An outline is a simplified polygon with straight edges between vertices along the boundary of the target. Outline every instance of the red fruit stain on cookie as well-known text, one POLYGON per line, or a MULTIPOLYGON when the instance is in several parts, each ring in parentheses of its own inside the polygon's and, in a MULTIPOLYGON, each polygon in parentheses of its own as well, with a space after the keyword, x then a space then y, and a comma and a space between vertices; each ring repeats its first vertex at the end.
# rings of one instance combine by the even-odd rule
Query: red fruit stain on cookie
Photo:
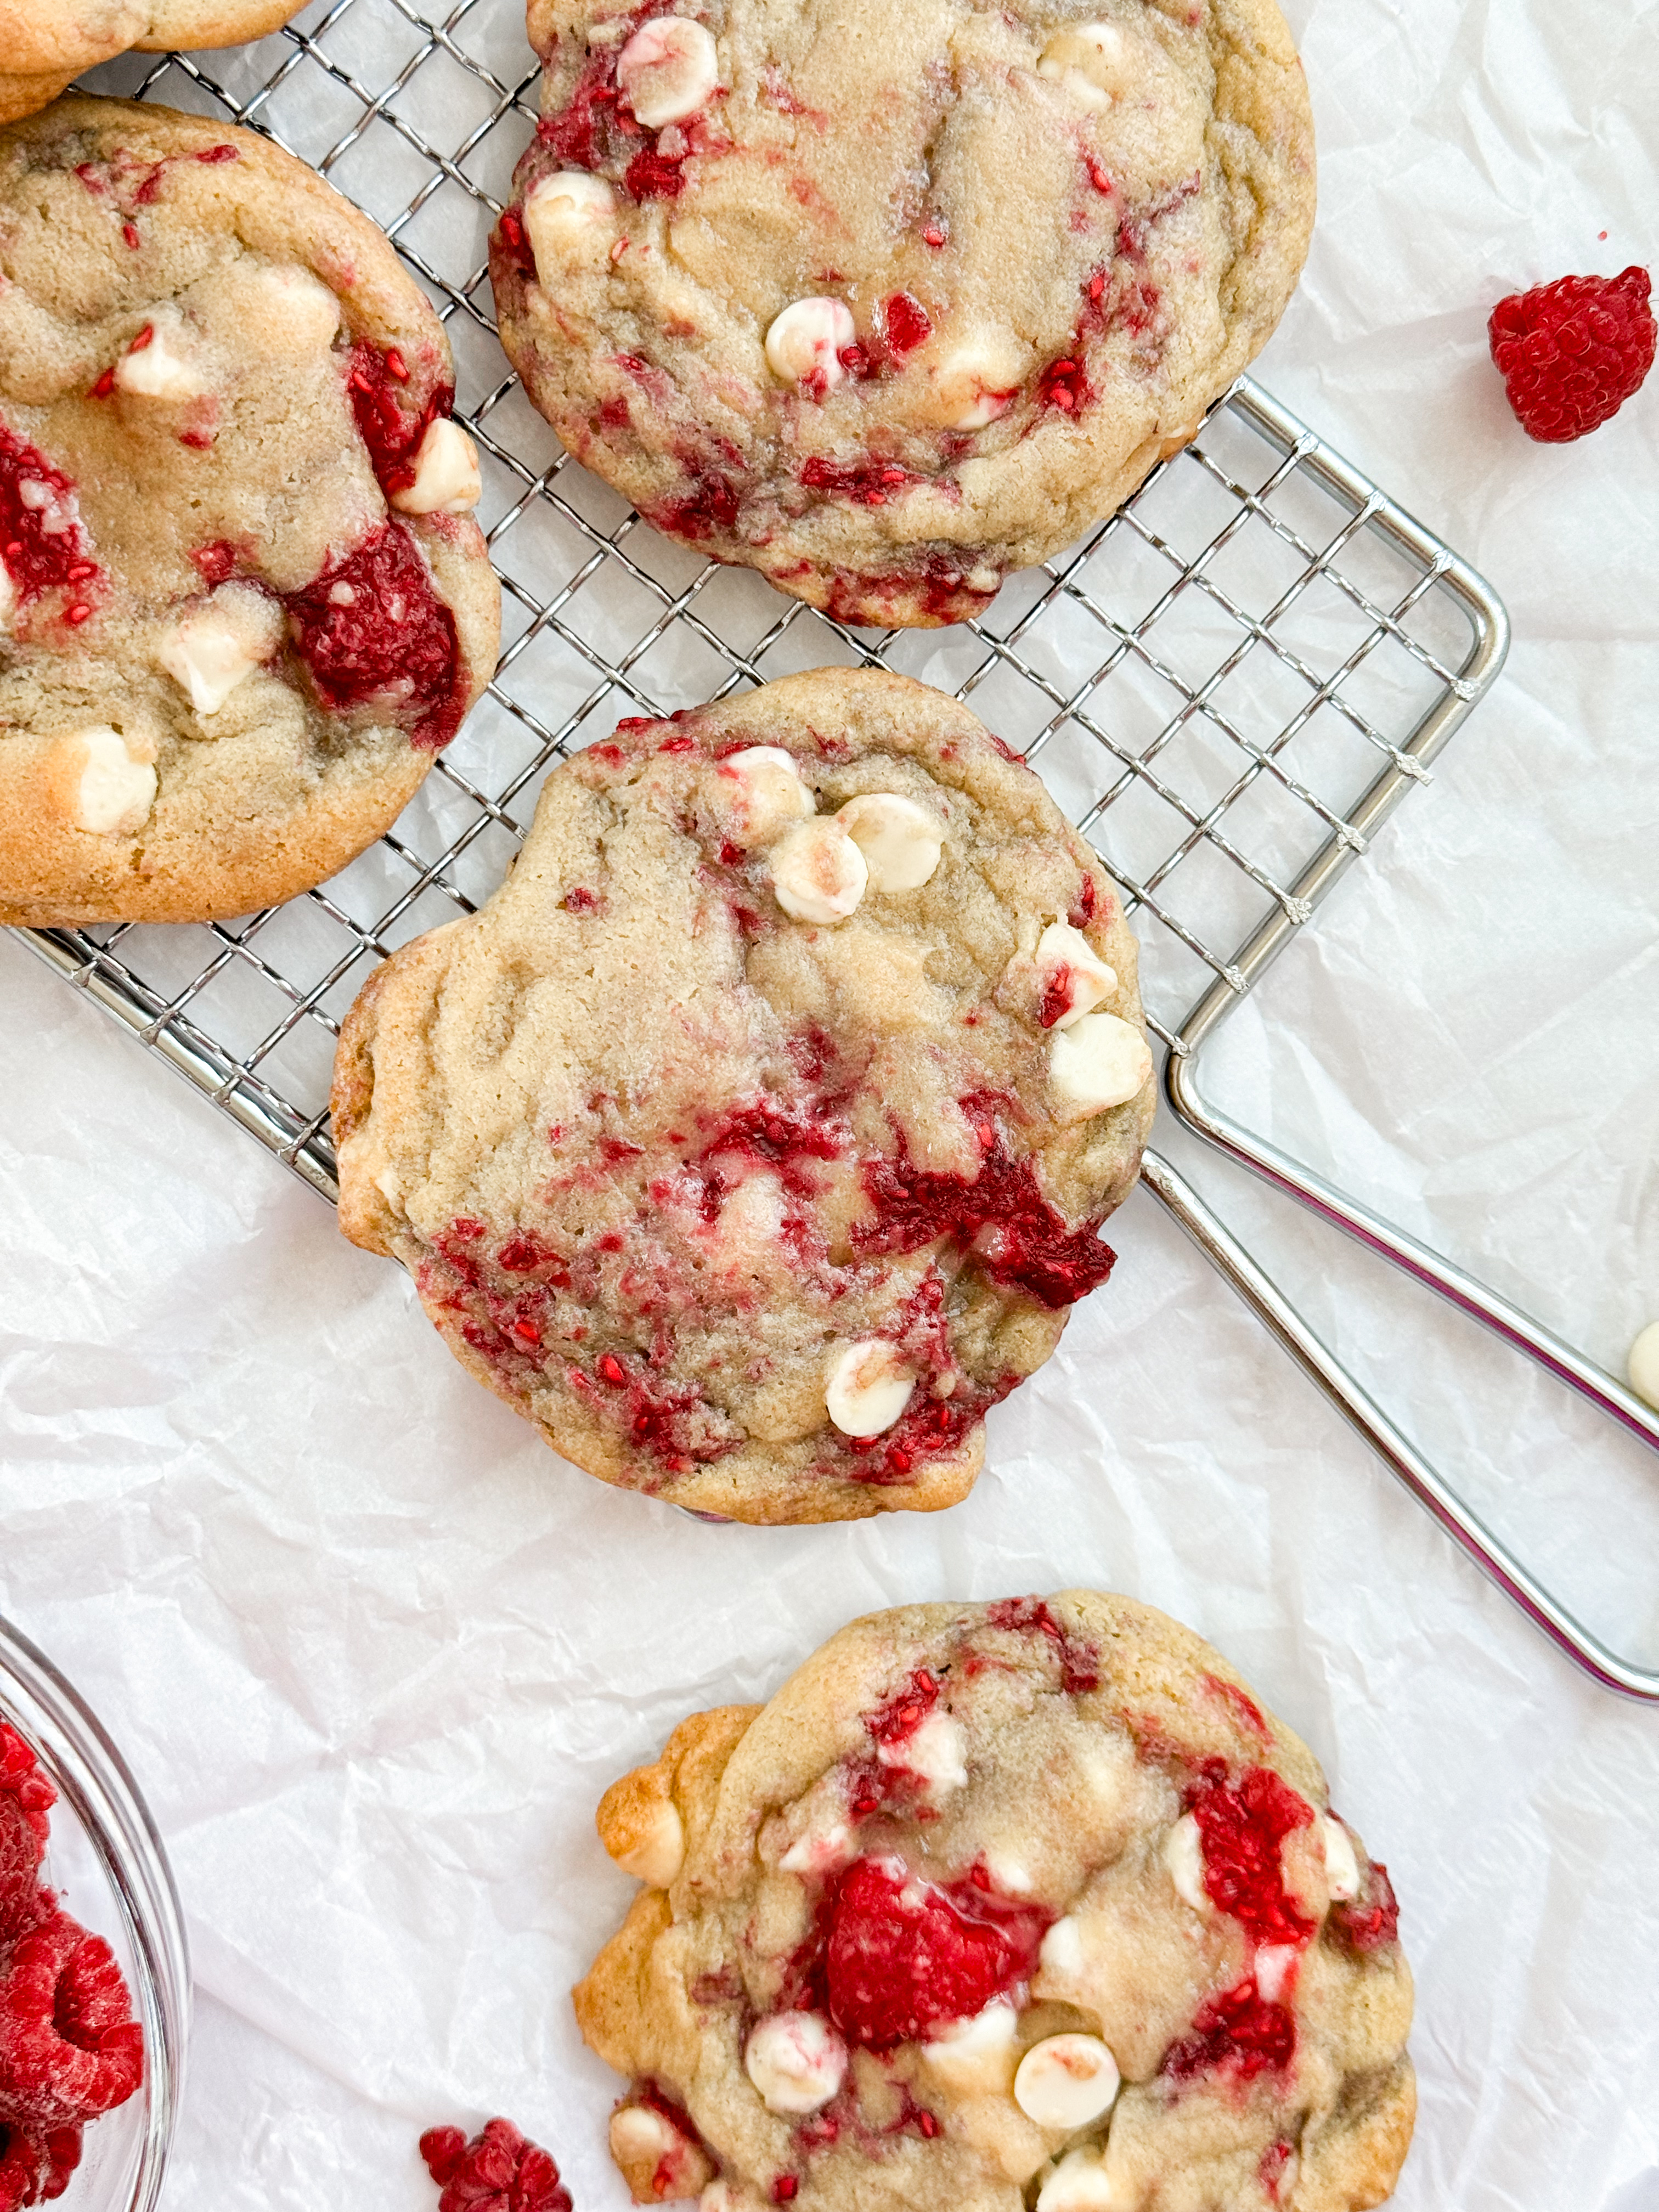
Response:
POLYGON ((459 646, 453 615, 437 596, 422 555, 402 525, 388 521, 353 550, 331 562, 311 584, 284 597, 295 642, 322 705, 333 713, 373 706, 407 728, 416 748, 438 750, 453 737, 463 711, 459 646))
POLYGON ((741 503, 738 490, 726 476, 711 470, 694 473, 687 490, 677 498, 661 502, 647 511, 647 519, 665 533, 698 542, 717 531, 732 529, 738 519, 741 503))
POLYGON ((670 159, 652 149, 643 149, 629 161, 624 174, 624 188, 637 201, 678 198, 684 187, 686 181, 681 164, 684 157, 670 159))
POLYGON ((1489 318, 1491 356, 1504 378, 1510 404, 1528 435, 1539 442, 1570 442, 1602 426, 1642 386, 1654 364, 1659 333, 1650 307, 1651 281, 1647 270, 1632 265, 1615 277, 1572 276, 1502 300, 1489 318))
POLYGON ((0 556, 21 611, 58 589, 65 592, 63 619, 76 627, 89 617, 102 580, 101 570, 89 557, 89 543, 79 515, 77 495, 72 481, 32 444, 0 422, 0 556))
POLYGON ((1399 1907, 1385 1865, 1374 1862, 1368 1866, 1361 1894, 1353 1900, 1333 1904, 1326 1925, 1341 1948, 1362 1956, 1398 1940, 1399 1907))
POLYGON ((1263 2192, 1273 2203, 1279 2203, 1281 2188, 1286 2171, 1296 2154, 1295 2145, 1281 2137, 1269 2146, 1262 2154, 1258 2165, 1258 2179, 1263 2192))
POLYGON ((492 243, 501 258, 525 276, 534 276, 534 263, 522 222, 521 208, 504 210, 499 220, 492 243))
POLYGON ((866 1162, 862 1181, 875 1212, 873 1221, 854 1224, 853 1243, 860 1252, 909 1253, 944 1235, 969 1245, 981 1269, 997 1284, 1022 1291, 1050 1310, 1060 1310, 1105 1281, 1116 1260, 1091 1223, 1073 1231, 1042 1195, 1030 1161, 1012 1157, 994 1121, 994 1102, 977 1093, 959 1102, 978 1127, 985 1157, 973 1179, 915 1167, 906 1154, 866 1162))
POLYGON ((1261 1709, 1241 1686, 1227 1682, 1210 1674, 1200 1676, 1200 1684, 1206 1692, 1228 1707, 1237 1720, 1263 1745, 1270 1743, 1271 1735, 1261 1709))
POLYGON ((210 588, 214 588, 228 580, 235 571, 240 557, 239 549, 228 540, 220 540, 197 549, 190 557, 210 588))
POLYGON ((1188 2081, 1207 2073, 1224 2072, 1248 2081, 1265 2071, 1282 2071, 1291 2064, 1297 2046, 1294 2016, 1286 2007, 1261 1998, 1253 1975, 1230 1990, 1206 2001, 1196 2014, 1192 2033, 1170 2046, 1161 2063, 1159 2072, 1177 2081, 1188 2081))
POLYGON ((396 388, 410 382, 410 368, 396 348, 382 350, 366 339, 354 346, 346 372, 347 389, 358 428, 368 452, 377 479, 387 495, 405 489, 416 481, 415 455, 433 422, 451 413, 454 387, 445 382, 436 386, 422 410, 409 409, 401 403, 396 388))
POLYGON ((922 305, 909 293, 901 292, 890 296, 884 304, 886 343, 892 353, 901 356, 921 345, 933 332, 932 321, 922 305))
POLYGON ((755 1170, 771 1170, 788 1194, 801 1200, 818 1196, 822 1184, 808 1164, 836 1160, 844 1151, 844 1138, 835 1130, 763 1103, 728 1113, 706 1139, 692 1170, 703 1184, 700 1209, 704 1221, 714 1223, 730 1194, 755 1170))
POLYGON ((859 1861, 839 1880, 829 1915, 823 1974, 830 2017, 848 2042, 878 2051, 918 2038, 939 2021, 969 2017, 1030 1977, 1051 1915, 1041 1907, 1016 1905, 988 1894, 969 1881, 944 1887, 910 1873, 901 1859, 872 1857, 859 1861))
POLYGON ((1072 415, 1079 411, 1093 395, 1081 360, 1069 356, 1053 361, 1042 373, 1037 381, 1036 396, 1040 406, 1072 415))
POLYGON ((549 2153, 528 2140, 505 2118, 495 2118, 470 2141, 459 2127, 429 2129, 419 2139, 420 2154, 441 2192, 437 2212, 573 2212, 572 2198, 561 2184, 558 2168, 549 2153))
POLYGON ((1216 1908, 1238 1920, 1256 1945, 1304 1945, 1316 1925, 1285 1893, 1280 1850, 1286 1837, 1313 1821, 1313 1808, 1269 1768, 1249 1767, 1236 1784, 1227 1782, 1224 1761, 1206 1761, 1202 1778, 1189 1794, 1189 1806, 1202 1837, 1205 1889, 1216 1908))
POLYGON ((987 1626, 1006 1632, 1040 1635, 1054 1645, 1061 1672, 1061 1688, 1068 1694, 1086 1694, 1099 1689, 1098 1651, 1073 1638, 1039 1597, 1029 1596, 998 1601, 987 1608, 987 1626))
POLYGON ((799 481, 806 488, 873 507, 884 506, 907 486, 925 482, 926 478, 895 463, 871 460, 856 463, 837 463, 818 455, 807 459, 799 472, 799 481))

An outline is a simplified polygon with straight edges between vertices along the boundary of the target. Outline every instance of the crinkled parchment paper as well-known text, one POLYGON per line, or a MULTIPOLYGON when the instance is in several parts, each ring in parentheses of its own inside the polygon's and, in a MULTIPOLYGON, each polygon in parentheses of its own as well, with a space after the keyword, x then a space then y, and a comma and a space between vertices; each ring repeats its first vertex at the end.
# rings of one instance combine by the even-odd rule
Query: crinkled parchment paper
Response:
MULTIPOLYGON (((696 1705, 761 1697, 851 1614, 904 1600, 1098 1583, 1166 1607, 1217 1641, 1325 1759, 1339 1802, 1393 1869, 1419 1984, 1419 2135, 1396 2202, 1408 2212, 1651 2212, 1659 2207, 1659 1717, 1589 1686, 1463 1561, 1342 1425, 1145 1194, 1117 1218, 1118 1274, 1074 1319, 1060 1358, 992 1419, 991 1470, 951 1514, 798 1532, 708 1528, 568 1470, 443 1354, 398 1271, 343 1245, 329 1210, 11 941, 1 941, 3 1606, 78 1680, 128 1751, 167 1835, 192 1926, 201 1994, 190 2099, 168 2200, 179 2212, 433 2204, 413 2144, 421 2126, 502 2111, 554 2149, 585 2212, 623 2203, 602 2145, 614 2083, 577 2044, 566 1994, 630 1894, 592 1834, 597 1795, 696 1705)), ((1659 261, 1659 9, 1647 0, 1292 0, 1322 131, 1322 219, 1306 282, 1259 372, 1266 383, 1485 570, 1510 605, 1517 640, 1506 677, 1442 765, 1223 1036, 1209 1080, 1221 1101, 1492 1279, 1612 1367, 1659 1306, 1659 386, 1582 447, 1532 447, 1512 424, 1485 354, 1484 315, 1504 291, 1571 271, 1659 261)), ((1606 1634, 1659 1662, 1659 1467, 1528 1367, 1247 1179, 1172 1146, 1385 1401, 1606 1634)))

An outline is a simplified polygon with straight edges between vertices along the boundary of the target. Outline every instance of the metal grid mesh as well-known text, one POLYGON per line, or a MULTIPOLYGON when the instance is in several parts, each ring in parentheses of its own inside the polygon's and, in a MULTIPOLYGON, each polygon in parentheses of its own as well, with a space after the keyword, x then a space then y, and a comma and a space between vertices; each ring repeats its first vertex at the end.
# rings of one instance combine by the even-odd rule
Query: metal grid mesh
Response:
POLYGON ((34 945, 322 1190, 334 1188, 325 1100, 337 1026, 374 965, 415 934, 473 909, 500 881, 550 766, 629 714, 665 714, 807 666, 883 665, 953 690, 1031 761, 1122 885, 1142 944, 1149 1018, 1168 1045, 1217 977, 1243 994, 1237 952, 1275 914, 1300 927, 1310 910, 1291 888, 1333 851, 1363 848, 1351 819, 1382 776, 1424 775, 1407 745, 1429 717, 1474 698, 1474 627, 1446 575, 1454 558, 1407 520, 1248 380, 1214 411, 1197 443, 1157 471, 1130 506, 1053 562, 1012 580, 981 619, 941 632, 855 631, 663 539, 564 453, 506 369, 495 335, 484 242, 536 118, 520 0, 465 0, 432 21, 410 0, 334 0, 257 46, 194 58, 131 56, 94 74, 92 88, 150 98, 261 129, 325 173, 387 229, 445 319, 458 363, 458 412, 479 441, 486 486, 479 513, 505 592, 503 652, 495 681, 391 833, 327 885, 237 922, 33 933, 34 945))

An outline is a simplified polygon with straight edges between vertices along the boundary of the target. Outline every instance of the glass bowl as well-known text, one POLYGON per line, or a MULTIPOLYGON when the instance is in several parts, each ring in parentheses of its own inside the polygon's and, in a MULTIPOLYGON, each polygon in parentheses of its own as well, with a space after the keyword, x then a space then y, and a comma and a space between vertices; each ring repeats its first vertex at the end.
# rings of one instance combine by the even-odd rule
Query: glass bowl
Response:
POLYGON ((87 2124, 82 2160, 61 2201, 64 2212, 152 2212, 159 2197, 179 2112, 192 2002, 187 1940, 177 1890, 154 1821, 121 1755, 82 1697, 35 1645, 0 1615, 0 1714, 31 1747, 60 1796, 52 1812, 45 1875, 77 1920, 109 1942, 126 1978, 145 2044, 145 2069, 140 2089, 125 2105, 87 2124))

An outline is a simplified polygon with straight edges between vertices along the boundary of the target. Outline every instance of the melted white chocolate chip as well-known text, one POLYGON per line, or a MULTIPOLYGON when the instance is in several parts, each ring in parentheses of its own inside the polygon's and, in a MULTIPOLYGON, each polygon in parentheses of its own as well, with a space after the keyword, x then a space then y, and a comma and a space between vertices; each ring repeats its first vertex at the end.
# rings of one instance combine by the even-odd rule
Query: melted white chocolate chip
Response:
POLYGON ((965 1785, 968 1778, 965 1763, 966 1737, 961 1724, 949 1713, 937 1710, 928 1714, 908 1736, 891 1743, 879 1743, 876 1750, 879 1764, 919 1776, 935 1794, 965 1785))
POLYGON ((1069 1027, 1052 1032, 1049 1050, 1050 1082, 1059 1110, 1056 1119, 1067 1123, 1091 1116, 1134 1098, 1147 1081, 1152 1069, 1152 1054, 1138 1030, 1115 1015, 1095 1012, 1085 1014, 1069 1027))
POLYGON ((141 829, 151 813, 158 787, 153 746, 144 740, 130 738, 108 726, 94 726, 80 732, 73 742, 81 749, 83 763, 75 789, 76 819, 80 828, 96 835, 131 836, 141 829))
POLYGON ((1164 1843, 1163 1856, 1176 1893, 1195 1911, 1207 1915, 1212 1909, 1204 1882, 1204 1860, 1201 1834, 1195 1817, 1190 1813, 1182 1815, 1173 1826, 1164 1843))
POLYGON ((691 117, 703 106, 718 82, 718 61, 714 39, 703 25, 677 15, 649 20, 629 40, 617 58, 617 81, 637 121, 647 130, 659 130, 691 117))
POLYGON ((814 816, 814 795, 799 775, 793 756, 781 747, 755 746, 727 755, 718 765, 718 775, 738 786, 737 822, 731 825, 734 842, 746 847, 771 842, 794 823, 814 816))
POLYGON ((1041 2184, 1035 2212, 1120 2212, 1127 2201, 1115 2194, 1103 2151, 1085 2146, 1070 2151, 1054 2165, 1041 2184))
POLYGON ((545 286, 571 258, 585 254, 597 256, 608 248, 615 226, 615 195, 608 182, 582 171, 564 171, 544 178, 533 186, 524 202, 523 220, 539 280, 545 286))
POLYGON ((415 482, 391 495, 390 504, 401 511, 420 514, 434 513, 461 514, 476 507, 483 491, 477 450, 468 434, 454 421, 444 416, 431 422, 415 458, 415 482))
POLYGON ((1130 40, 1117 25, 1097 21, 1070 27, 1048 40, 1037 64, 1038 75, 1057 82, 1080 106, 1097 112, 1109 108, 1125 87, 1131 65, 1130 40))
POLYGON ((1016 2071, 1014 2094, 1021 2111, 1038 2126, 1068 2133, 1089 2124, 1109 2110, 1117 2094, 1120 2075, 1113 2053, 1098 2036, 1070 2033, 1047 2038, 1029 2049, 1016 2071))
POLYGON ((629 1848, 612 1853, 616 1863, 625 1872, 653 1888, 665 1889, 677 1878, 684 1858, 685 1834, 682 1817, 672 1802, 664 1799, 653 1808, 644 1832, 629 1848))
POLYGON ((840 384, 847 373, 839 355, 854 343, 857 333, 851 313, 842 301, 827 297, 810 297, 794 301, 773 319, 765 335, 764 348, 768 365, 782 382, 805 382, 809 378, 821 380, 824 391, 840 384))
POLYGON ((926 885, 936 871, 943 850, 944 830, 935 816, 918 803, 896 794, 879 793, 860 795, 843 805, 836 817, 861 850, 867 867, 869 887, 879 893, 901 893, 926 885))
POLYGON ((777 2114, 805 2115, 817 2112, 833 2099, 842 2087, 848 2063, 846 2046, 827 2021, 816 2013, 798 2011, 779 2014, 760 2021, 751 2031, 744 2048, 744 2070, 769 2110, 777 2114))
POLYGON ((1011 2003, 996 1999, 976 2015, 933 2027, 920 2047, 923 2062, 947 2088, 961 2095, 1010 2094, 1015 2073, 1018 2017, 1011 2003))
POLYGON ((147 323, 148 337, 142 334, 123 355, 115 368, 114 380, 118 390, 129 394, 171 401, 200 396, 210 387, 196 360, 196 345, 177 307, 167 306, 153 309, 147 323))
POLYGON ((1036 947, 1036 960, 1046 996, 1054 983, 1064 979, 1064 1007, 1049 1026, 1059 1030, 1069 1028, 1119 988, 1116 972, 1101 958, 1082 933, 1064 921, 1055 921, 1044 930, 1036 947))
POLYGON ((155 652, 157 663, 188 693, 192 708, 204 720, 216 714, 238 685, 276 649, 280 629, 280 614, 254 587, 232 583, 220 587, 207 602, 180 617, 163 633, 155 652))
POLYGON ((871 1339, 836 1347, 830 1355, 826 1377, 826 1407, 832 1423, 844 1434, 861 1438, 879 1434, 894 1425, 903 1413, 915 1389, 915 1375, 902 1363, 893 1344, 884 1339, 871 1339))
POLYGON ((790 832, 773 848, 769 861, 773 888, 780 907, 793 919, 828 925, 848 917, 858 908, 868 880, 867 866, 860 848, 836 817, 824 817, 805 822, 790 832))
POLYGON ((1360 1877, 1354 1846, 1343 1823, 1333 1815, 1322 1815, 1321 1832, 1328 1893, 1334 1902, 1349 1902, 1358 1897, 1360 1877))

